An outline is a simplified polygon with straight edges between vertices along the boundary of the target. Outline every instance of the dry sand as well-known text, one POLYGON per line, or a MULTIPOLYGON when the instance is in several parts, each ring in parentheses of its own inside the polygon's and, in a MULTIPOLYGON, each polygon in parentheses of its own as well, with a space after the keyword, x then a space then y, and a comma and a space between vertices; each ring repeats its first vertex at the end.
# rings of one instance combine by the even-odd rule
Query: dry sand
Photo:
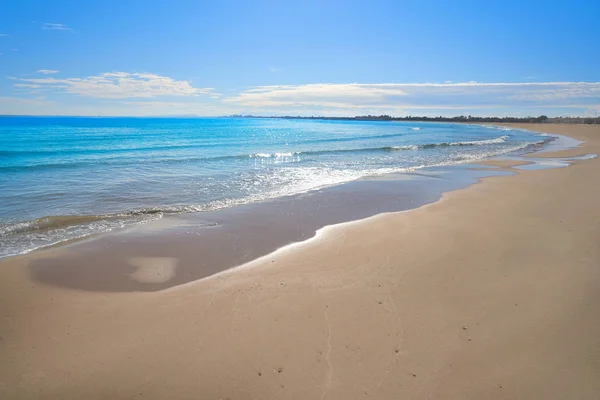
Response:
MULTIPOLYGON (((409 212, 381 215, 367 220, 324 228, 314 240, 288 247, 239 270, 156 293, 95 293, 44 286, 29 279, 27 264, 68 250, 60 248, 11 259, 0 264, 0 399, 361 399, 599 399, 600 395, 600 159, 576 161, 568 168, 521 172, 516 176, 487 178, 482 183, 444 195, 441 201, 409 212)), ((524 125, 526 129, 566 134, 585 141, 585 145, 560 155, 600 153, 600 126, 524 125)), ((141 260, 132 261, 141 268, 137 280, 162 279, 176 267, 177 260, 141 260), (158 267, 161 276, 151 277, 158 267)))

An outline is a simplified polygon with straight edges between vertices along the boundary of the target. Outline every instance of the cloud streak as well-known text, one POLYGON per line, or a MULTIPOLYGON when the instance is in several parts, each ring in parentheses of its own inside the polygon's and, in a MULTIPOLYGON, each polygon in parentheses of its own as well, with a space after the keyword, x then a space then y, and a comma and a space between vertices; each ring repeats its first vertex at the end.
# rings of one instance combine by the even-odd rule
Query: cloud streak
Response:
POLYGON ((22 88, 37 89, 41 87, 41 85, 33 84, 14 84, 14 86, 18 88, 22 88))
POLYGON ((59 72, 60 71, 54 70, 41 69, 36 72, 43 74, 55 74, 59 72))
POLYGON ((318 84, 265 86, 248 89, 235 96, 223 100, 229 103, 253 107, 308 106, 333 107, 358 107, 387 105, 389 101, 406 95, 405 90, 397 85, 391 84, 318 84))
POLYGON ((461 83, 436 83, 324 84, 261 86, 244 90, 235 96, 224 99, 224 102, 252 110, 265 110, 290 114, 303 114, 307 111, 328 113, 336 112, 345 114, 363 112, 373 113, 388 112, 395 114, 407 113, 413 110, 446 109, 471 109, 529 107, 586 107, 600 104, 600 82, 547 82, 497 83, 463 82, 461 83))
MULTIPOLYGON (((228 96, 222 95, 211 88, 197 88, 188 81, 147 73, 109 72, 82 78, 61 78, 54 76, 55 70, 37 70, 45 76, 12 77, 15 94, 21 97, 42 94, 52 101, 52 109, 48 106, 37 112, 74 115, 197 115, 212 116, 229 114, 350 116, 371 114, 410 115, 444 115, 449 116, 462 114, 481 115, 595 115, 600 108, 600 82, 523 82, 519 83, 501 82, 491 83, 471 82, 417 83, 320 83, 300 85, 278 85, 251 87, 228 96), (120 99, 115 101, 101 99, 120 99)), ((21 103, 33 109, 42 103, 21 103)))
POLYGON ((45 23, 42 25, 42 29, 47 30, 66 31, 73 31, 73 29, 68 27, 64 24, 52 23, 45 23))
POLYGON ((143 73, 110 72, 84 78, 75 78, 57 79, 52 77, 40 78, 11 78, 20 82, 38 85, 43 89, 47 89, 57 92, 64 92, 82 96, 100 98, 149 98, 165 96, 187 96, 214 95, 212 88, 194 88, 189 81, 182 81, 154 74, 143 73))

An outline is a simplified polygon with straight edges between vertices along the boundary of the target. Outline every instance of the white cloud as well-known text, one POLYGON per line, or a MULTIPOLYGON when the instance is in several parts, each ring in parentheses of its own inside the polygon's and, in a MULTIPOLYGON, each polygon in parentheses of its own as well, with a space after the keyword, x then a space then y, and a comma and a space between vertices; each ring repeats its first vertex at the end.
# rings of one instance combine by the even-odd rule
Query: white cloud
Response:
POLYGON ((10 78, 22 82, 41 85, 41 87, 61 92, 65 92, 82 96, 101 98, 150 98, 162 96, 187 96, 214 95, 212 88, 194 88, 189 81, 179 81, 169 77, 146 73, 110 72, 84 78, 74 78, 58 79, 50 77, 44 78, 10 78))
POLYGON ((4 37, 9 36, 8 34, 4 33, 0 33, 0 37, 4 37))
POLYGON ((268 110, 286 114, 324 113, 331 114, 335 112, 348 114, 385 112, 395 114, 401 114, 416 110, 449 110, 494 109, 516 107, 585 107, 590 104, 597 104, 600 100, 600 82, 533 82, 515 83, 447 82, 445 83, 417 83, 401 84, 397 83, 377 84, 319 84, 264 86, 247 89, 235 96, 224 99, 224 102, 244 107, 249 110, 268 110))
POLYGON ((600 108, 600 82, 534 82, 512 83, 449 82, 441 83, 378 83, 283 85, 253 87, 222 97, 211 88, 196 88, 190 82, 148 73, 111 72, 88 77, 60 79, 56 76, 12 77, 16 96, 26 97, 35 94, 45 94, 53 104, 25 100, 13 101, 4 100, 0 108, 0 113, 16 113, 67 115, 196 115, 211 116, 232 114, 353 116, 370 114, 411 115, 438 115, 451 116, 463 114, 480 115, 594 115, 600 108))
POLYGON ((530 87, 525 90, 521 90, 508 98, 515 100, 548 101, 569 99, 600 98, 600 83, 589 83, 575 82, 573 83, 565 83, 549 84, 537 87, 532 91, 530 87))
POLYGON ((35 84, 14 84, 15 87, 24 88, 36 89, 41 87, 41 85, 35 84))
POLYGON ((288 106, 350 107, 379 106, 388 105, 388 99, 405 96, 406 92, 397 85, 393 84, 320 84, 265 86, 248 89, 233 97, 227 98, 225 102, 255 107, 288 106))
POLYGON ((68 27, 64 24, 52 23, 44 23, 42 27, 42 29, 46 30, 50 30, 69 31, 73 31, 73 29, 68 27))
POLYGON ((55 70, 50 70, 42 69, 37 71, 38 73, 47 74, 54 74, 60 72, 55 70))

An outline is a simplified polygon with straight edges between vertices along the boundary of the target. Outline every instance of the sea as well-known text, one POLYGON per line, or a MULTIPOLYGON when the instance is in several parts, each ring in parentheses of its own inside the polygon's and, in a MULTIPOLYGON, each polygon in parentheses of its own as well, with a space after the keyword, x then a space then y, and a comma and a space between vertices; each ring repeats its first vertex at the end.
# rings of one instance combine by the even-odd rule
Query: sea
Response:
POLYGON ((0 257, 23 254, 42 247, 157 220, 169 214, 205 212, 297 194, 370 177, 470 162, 497 155, 526 151, 554 139, 528 131, 503 127, 441 123, 260 118, 148 118, 18 117, 0 117, 0 257))

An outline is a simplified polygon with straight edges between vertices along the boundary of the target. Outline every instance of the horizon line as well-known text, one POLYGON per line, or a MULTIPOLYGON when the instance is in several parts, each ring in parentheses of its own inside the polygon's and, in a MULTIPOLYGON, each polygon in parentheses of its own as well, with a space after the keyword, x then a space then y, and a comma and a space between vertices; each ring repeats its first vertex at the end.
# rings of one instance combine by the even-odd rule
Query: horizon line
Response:
POLYGON ((330 116, 314 115, 310 116, 292 115, 263 115, 241 114, 219 115, 208 116, 194 115, 133 115, 83 115, 55 114, 51 115, 33 114, 0 114, 0 118, 7 117, 52 117, 87 118, 271 118, 275 119, 286 118, 291 119, 295 118, 302 119, 306 119, 310 118, 317 119, 341 119, 364 118, 377 118, 396 119, 419 118, 436 119, 434 118, 450 119, 463 117, 469 119, 480 119, 491 118, 506 119, 510 118, 515 119, 521 119, 545 117, 549 119, 579 119, 600 118, 600 115, 594 116, 548 116, 544 114, 523 116, 497 116, 493 115, 479 116, 474 116, 462 114, 451 116, 434 115, 436 116, 420 115, 394 116, 387 114, 373 115, 375 114, 347 116, 330 116))

